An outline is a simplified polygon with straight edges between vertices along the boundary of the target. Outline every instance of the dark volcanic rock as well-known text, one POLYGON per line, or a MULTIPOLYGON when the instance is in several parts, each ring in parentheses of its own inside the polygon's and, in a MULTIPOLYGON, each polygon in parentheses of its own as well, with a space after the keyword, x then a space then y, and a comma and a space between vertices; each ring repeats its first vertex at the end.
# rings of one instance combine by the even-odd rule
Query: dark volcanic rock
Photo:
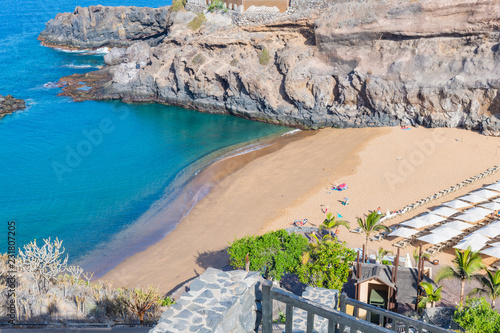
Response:
POLYGON ((0 118, 17 110, 26 108, 25 102, 23 100, 14 98, 10 95, 4 96, 0 95, 0 118))
MULTIPOLYGON (((67 84, 63 93, 78 99, 120 99, 131 102, 152 101, 212 112, 224 112, 247 118, 306 128, 341 127, 393 126, 405 123, 430 127, 460 127, 500 136, 500 1, 486 0, 478 3, 473 0, 449 0, 409 2, 394 0, 384 2, 369 0, 361 2, 344 2, 329 6, 315 19, 298 19, 290 16, 289 20, 242 28, 216 25, 208 20, 195 32, 186 26, 190 18, 178 19, 162 42, 154 47, 142 41, 124 49, 113 50, 106 58, 107 66, 101 71, 60 79, 67 84), (81 89, 82 81, 93 89, 81 89)), ((168 20, 173 21, 187 13, 175 13, 168 20)))
POLYGON ((162 7, 157 9, 141 7, 107 7, 99 5, 83 8, 78 6, 73 13, 61 13, 47 23, 45 30, 37 37, 44 45, 75 49, 94 49, 102 47, 129 46, 137 41, 146 40, 152 45, 164 38, 167 32, 168 7, 162 7))

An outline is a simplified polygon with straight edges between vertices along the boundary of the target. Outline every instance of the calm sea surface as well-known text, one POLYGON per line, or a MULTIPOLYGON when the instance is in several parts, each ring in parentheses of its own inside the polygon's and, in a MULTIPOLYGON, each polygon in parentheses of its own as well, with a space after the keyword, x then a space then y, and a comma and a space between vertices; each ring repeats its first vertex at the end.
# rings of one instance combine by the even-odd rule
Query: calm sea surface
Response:
POLYGON ((192 205, 196 196, 204 195, 199 188, 187 190, 189 181, 198 170, 236 146, 284 133, 287 128, 245 120, 225 115, 206 114, 174 107, 148 104, 132 105, 119 102, 87 102, 75 103, 65 97, 57 97, 60 89, 51 87, 51 82, 55 82, 62 76, 90 71, 103 64, 103 54, 70 53, 42 47, 36 39, 46 22, 60 12, 72 12, 76 6, 103 5, 127 5, 160 7, 171 3, 154 0, 71 0, 59 1, 37 0, 3 0, 0 12, 0 94, 10 94, 26 100, 29 108, 0 119, 0 236, 0 253, 7 252, 7 221, 16 220, 16 239, 18 248, 29 241, 50 237, 62 239, 71 262, 80 264, 101 274, 126 256, 160 239, 169 232, 192 205), (159 221, 157 215, 160 210, 170 218, 159 221), (170 203, 181 195, 186 196, 174 207, 170 203))

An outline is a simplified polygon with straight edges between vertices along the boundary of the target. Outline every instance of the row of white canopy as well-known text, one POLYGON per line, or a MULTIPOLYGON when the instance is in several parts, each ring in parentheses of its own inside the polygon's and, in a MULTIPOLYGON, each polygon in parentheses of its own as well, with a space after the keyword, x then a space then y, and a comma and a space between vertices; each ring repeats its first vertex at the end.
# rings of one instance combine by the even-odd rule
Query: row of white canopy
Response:
MULTIPOLYGON (((428 213, 401 223, 405 227, 400 227, 387 236, 409 237, 419 232, 415 229, 420 229, 447 220, 447 218, 458 213, 458 209, 466 208, 478 203, 483 202, 500 195, 500 180, 499 182, 489 185, 480 190, 471 193, 444 204, 440 207, 428 213)), ((426 235, 416 239, 433 244, 438 244, 451 239, 463 233, 465 229, 475 226, 466 222, 474 223, 483 219, 494 211, 500 210, 500 197, 487 203, 469 209, 454 218, 455 220, 447 223, 433 230, 426 235)), ((490 239, 500 235, 500 220, 492 223, 482 228, 463 238, 454 248, 465 249, 469 247, 474 251, 478 251, 485 246, 490 239)), ((480 252, 500 259, 500 242, 489 245, 492 246, 480 252)))

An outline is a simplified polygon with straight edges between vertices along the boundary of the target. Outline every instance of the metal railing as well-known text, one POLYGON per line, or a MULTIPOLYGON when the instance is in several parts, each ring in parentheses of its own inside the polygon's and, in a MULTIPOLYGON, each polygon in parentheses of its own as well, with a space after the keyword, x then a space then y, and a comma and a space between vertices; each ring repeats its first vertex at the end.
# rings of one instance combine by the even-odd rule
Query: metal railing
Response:
MULTIPOLYGON (((347 305, 353 306, 353 313, 355 317, 358 317, 360 308, 361 309, 366 311, 366 320, 370 322, 372 314, 375 314, 379 316, 379 324, 383 324, 385 319, 391 326, 391 330, 397 332, 418 332, 441 333, 450 333, 451 331, 432 324, 421 321, 390 311, 352 299, 348 298, 345 293, 340 296, 340 312, 346 312, 347 305)), ((342 326, 340 332, 343 332, 342 326)))
POLYGON ((344 332, 349 328, 351 333, 358 332, 362 332, 377 333, 375 332, 388 333, 401 330, 400 332, 410 332, 410 328, 414 332, 445 333, 450 333, 451 331, 429 324, 383 309, 348 298, 343 293, 340 299, 340 311, 330 307, 302 298, 280 288, 273 287, 270 281, 264 281, 262 285, 262 333, 272 333, 272 325, 273 299, 286 304, 286 310, 285 333, 291 333, 293 329, 293 308, 305 310, 307 314, 306 333, 313 333, 315 316, 324 317, 328 322, 327 332, 332 333, 336 332, 338 327, 338 332, 344 332), (366 320, 360 319, 357 315, 360 309, 367 311, 367 316, 371 316, 372 313, 379 315, 379 321, 383 324, 384 318, 392 321, 391 329, 386 328, 372 323, 366 320), (352 316, 346 313, 346 306, 351 304, 354 308, 356 316, 352 316))

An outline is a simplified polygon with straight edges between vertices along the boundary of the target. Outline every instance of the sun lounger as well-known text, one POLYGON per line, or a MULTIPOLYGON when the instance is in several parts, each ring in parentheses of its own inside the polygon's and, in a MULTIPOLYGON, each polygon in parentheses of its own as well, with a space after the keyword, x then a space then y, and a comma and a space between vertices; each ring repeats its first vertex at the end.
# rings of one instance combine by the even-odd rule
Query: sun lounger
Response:
POLYGON ((362 232, 362 228, 360 227, 357 228, 349 231, 352 233, 358 233, 358 234, 362 232))

